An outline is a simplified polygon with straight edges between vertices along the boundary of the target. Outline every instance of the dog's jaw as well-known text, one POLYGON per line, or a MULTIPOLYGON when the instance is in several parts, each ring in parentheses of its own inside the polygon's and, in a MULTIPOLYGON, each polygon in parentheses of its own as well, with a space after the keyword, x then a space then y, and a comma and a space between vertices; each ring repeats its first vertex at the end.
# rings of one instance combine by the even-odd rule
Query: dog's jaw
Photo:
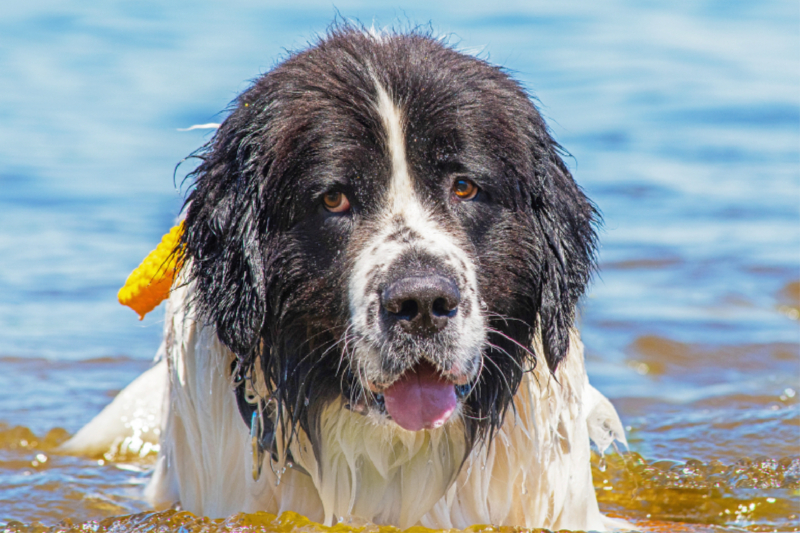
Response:
MULTIPOLYGON (((430 364, 454 388, 475 381, 480 368, 481 352, 486 340, 486 324, 479 300, 479 293, 474 261, 465 250, 469 247, 467 239, 441 223, 419 198, 407 161, 402 111, 381 84, 375 79, 376 99, 375 106, 381 118, 385 135, 384 143, 391 163, 391 178, 381 211, 376 220, 365 223, 364 238, 354 260, 348 290, 350 322, 346 357, 361 388, 362 402, 383 417, 386 413, 382 399, 367 401, 372 392, 379 394, 408 372, 413 373, 422 364, 430 364), (460 298, 458 308, 445 330, 425 339, 407 335, 393 335, 382 319, 381 292, 390 281, 391 272, 399 269, 411 276, 445 272, 457 287, 460 298)), ((464 389, 458 388, 458 398, 463 397, 464 389)))

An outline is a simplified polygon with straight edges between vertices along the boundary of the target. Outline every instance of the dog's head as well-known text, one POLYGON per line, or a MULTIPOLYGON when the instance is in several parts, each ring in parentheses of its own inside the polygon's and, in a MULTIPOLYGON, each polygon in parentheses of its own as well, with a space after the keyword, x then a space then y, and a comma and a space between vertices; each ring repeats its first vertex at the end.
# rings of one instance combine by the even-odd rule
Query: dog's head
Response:
POLYGON ((410 430, 437 427, 459 412, 472 439, 498 428, 525 371, 541 357, 553 372, 567 353, 575 307, 593 269, 595 209, 572 179, 543 120, 522 88, 499 69, 421 33, 377 35, 348 27, 336 29, 312 48, 292 56, 256 81, 238 100, 201 157, 187 206, 183 249, 192 266, 189 275, 196 288, 198 313, 247 367, 259 361, 270 391, 293 426, 300 424, 313 438, 314 419, 328 402, 342 397, 349 408, 410 430), (532 353, 532 338, 540 333, 544 353, 532 353))

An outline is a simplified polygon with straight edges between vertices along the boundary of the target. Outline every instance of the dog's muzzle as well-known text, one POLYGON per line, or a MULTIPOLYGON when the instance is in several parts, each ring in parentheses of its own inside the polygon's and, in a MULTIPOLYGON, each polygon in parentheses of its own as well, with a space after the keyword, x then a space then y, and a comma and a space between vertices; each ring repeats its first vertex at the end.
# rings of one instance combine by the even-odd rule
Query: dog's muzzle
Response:
MULTIPOLYGON (((398 328, 407 334, 420 338, 428 338, 445 329, 452 318, 456 316, 461 297, 456 283, 447 277, 435 274, 403 277, 389 284, 380 294, 380 300, 383 318, 387 329, 398 328)), ((414 431, 426 428, 435 428, 444 424, 458 406, 454 383, 443 376, 434 365, 422 358, 415 366, 409 369, 382 391, 386 410, 395 422, 403 428, 414 431)))
POLYGON ((388 238, 398 231, 379 237, 359 253, 350 282, 351 337, 349 354, 352 373, 362 390, 354 394, 348 390, 350 408, 389 417, 402 428, 413 431, 440 428, 460 412, 461 401, 470 393, 480 371, 481 352, 485 338, 485 326, 478 302, 477 285, 472 262, 456 241, 436 234, 435 227, 427 233, 427 240, 411 233, 403 238, 388 238))

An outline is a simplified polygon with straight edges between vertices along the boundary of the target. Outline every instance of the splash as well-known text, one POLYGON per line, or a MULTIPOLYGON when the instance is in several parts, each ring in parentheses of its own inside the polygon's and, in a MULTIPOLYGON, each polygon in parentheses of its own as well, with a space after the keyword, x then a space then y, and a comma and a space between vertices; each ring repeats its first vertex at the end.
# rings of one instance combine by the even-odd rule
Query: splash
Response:
MULTIPOLYGON (((672 522, 732 527, 737 531, 800 531, 798 499, 800 492, 800 456, 777 459, 762 457, 752 459, 746 458, 727 465, 717 461, 703 462, 696 460, 681 462, 667 460, 647 461, 638 454, 632 452, 621 455, 605 456, 605 470, 599 467, 599 458, 595 457, 593 476, 601 508, 612 511, 629 519, 655 519, 672 522)), ((708 529, 708 531, 728 531, 725 529, 708 529)))

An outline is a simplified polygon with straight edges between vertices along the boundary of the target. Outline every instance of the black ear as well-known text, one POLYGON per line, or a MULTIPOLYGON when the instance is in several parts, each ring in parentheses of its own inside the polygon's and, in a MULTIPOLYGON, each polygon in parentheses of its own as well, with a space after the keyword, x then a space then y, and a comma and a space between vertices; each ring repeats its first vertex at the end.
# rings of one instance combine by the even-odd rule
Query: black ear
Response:
POLYGON ((193 173, 194 187, 186 202, 182 251, 189 268, 188 281, 195 285, 193 305, 200 321, 215 326, 219 339, 245 362, 251 362, 254 351, 258 349, 267 310, 263 252, 265 246, 266 222, 259 219, 259 214, 263 214, 260 172, 264 168, 253 168, 246 127, 248 109, 241 105, 226 120, 206 147, 197 156, 202 162, 193 173))
POLYGON ((544 172, 539 176, 537 189, 533 196, 533 214, 542 236, 539 281, 539 319, 545 358, 552 373, 569 352, 569 336, 575 317, 575 309, 579 299, 584 293, 595 266, 596 234, 593 227, 599 216, 595 207, 575 182, 560 155, 560 147, 550 139, 550 148, 539 168, 544 172))

